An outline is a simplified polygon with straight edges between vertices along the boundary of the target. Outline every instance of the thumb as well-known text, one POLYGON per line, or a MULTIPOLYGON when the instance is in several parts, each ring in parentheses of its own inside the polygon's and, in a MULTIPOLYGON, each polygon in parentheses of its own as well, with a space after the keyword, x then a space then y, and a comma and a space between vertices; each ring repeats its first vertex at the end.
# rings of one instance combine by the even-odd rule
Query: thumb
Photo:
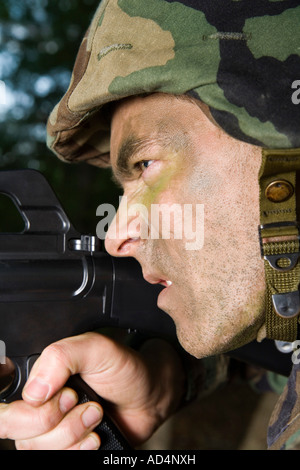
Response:
POLYGON ((65 384, 71 375, 81 373, 85 371, 87 364, 87 351, 92 349, 88 347, 95 341, 94 335, 98 337, 98 342, 101 335, 90 333, 65 339, 52 344, 45 349, 35 363, 32 369, 27 382, 23 390, 22 397, 28 403, 34 406, 40 406, 55 395, 65 384))

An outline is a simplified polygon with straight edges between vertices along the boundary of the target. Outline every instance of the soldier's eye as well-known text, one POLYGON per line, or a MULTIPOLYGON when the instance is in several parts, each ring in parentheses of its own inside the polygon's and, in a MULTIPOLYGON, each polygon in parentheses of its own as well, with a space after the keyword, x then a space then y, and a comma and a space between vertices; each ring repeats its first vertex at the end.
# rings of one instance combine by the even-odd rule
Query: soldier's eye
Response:
POLYGON ((143 160, 145 161, 141 161, 140 164, 140 169, 143 171, 147 169, 154 161, 155 160, 143 160))

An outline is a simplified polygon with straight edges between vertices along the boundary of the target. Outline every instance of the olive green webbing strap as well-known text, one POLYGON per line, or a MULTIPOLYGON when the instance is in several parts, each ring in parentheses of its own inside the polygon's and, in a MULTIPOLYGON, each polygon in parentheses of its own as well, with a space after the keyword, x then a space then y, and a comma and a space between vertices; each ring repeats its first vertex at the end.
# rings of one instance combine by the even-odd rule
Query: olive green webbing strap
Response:
MULTIPOLYGON (((297 329, 298 315, 291 318, 282 317, 276 312, 273 302, 273 296, 297 291, 300 277, 299 264, 289 272, 280 272, 271 267, 268 261, 265 260, 265 272, 267 288, 266 293, 266 332, 268 338, 287 341, 293 341, 297 339, 297 329)), ((286 243, 281 252, 290 253, 298 251, 298 243, 291 243, 286 243)), ((265 248, 265 254, 280 254, 276 251, 281 251, 280 247, 279 250, 270 243, 265 248)))
POLYGON ((299 229, 297 221, 296 202, 296 174, 300 169, 300 149, 276 150, 262 150, 262 163, 259 176, 260 190, 260 239, 262 255, 264 259, 266 286, 266 334, 267 338, 292 342, 297 339, 298 324, 300 309, 300 299, 298 287, 300 282, 299 241, 299 229))

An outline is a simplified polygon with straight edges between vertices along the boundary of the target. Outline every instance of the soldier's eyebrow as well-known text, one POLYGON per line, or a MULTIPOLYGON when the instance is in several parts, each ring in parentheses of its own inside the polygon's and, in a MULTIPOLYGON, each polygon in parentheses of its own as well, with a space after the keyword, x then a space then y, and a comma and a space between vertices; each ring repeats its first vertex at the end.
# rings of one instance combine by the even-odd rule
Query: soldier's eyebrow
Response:
POLYGON ((152 136, 142 137, 138 137, 133 134, 129 135, 122 143, 119 149, 116 163, 113 169, 113 180, 117 185, 122 186, 122 181, 133 179, 133 169, 131 163, 132 159, 139 153, 143 153, 144 160, 147 160, 147 151, 149 155, 148 159, 151 160, 151 155, 159 149, 171 148, 177 152, 185 148, 189 145, 189 140, 186 135, 186 133, 181 130, 167 127, 162 122, 159 126, 159 131, 152 136))
POLYGON ((121 181, 132 178, 132 168, 130 164, 131 160, 139 153, 143 151, 144 154, 152 148, 157 145, 163 148, 167 146, 170 141, 170 136, 167 140, 166 136, 158 138, 139 138, 131 134, 121 145, 118 154, 116 164, 113 170, 113 178, 115 182, 119 185, 123 182, 121 181))

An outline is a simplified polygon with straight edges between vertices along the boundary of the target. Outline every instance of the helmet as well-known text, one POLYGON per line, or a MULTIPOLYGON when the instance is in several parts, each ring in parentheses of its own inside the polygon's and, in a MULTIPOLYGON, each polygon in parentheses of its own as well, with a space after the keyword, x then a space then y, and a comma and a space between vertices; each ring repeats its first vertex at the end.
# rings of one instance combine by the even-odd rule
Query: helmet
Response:
POLYGON ((299 253, 299 233, 296 214, 296 174, 300 167, 300 106, 298 96, 300 85, 300 31, 299 27, 300 7, 297 0, 287 0, 283 2, 254 0, 250 2, 216 0, 212 2, 189 0, 102 0, 79 49, 69 89, 50 115, 47 126, 48 145, 60 159, 71 162, 85 161, 99 167, 109 165, 110 125, 110 104, 129 96, 159 92, 190 95, 208 105, 215 122, 228 134, 237 139, 262 147, 262 165, 259 178, 261 191, 261 223, 259 231, 262 254, 265 261, 267 288, 266 337, 291 341, 296 339, 300 306, 298 287, 300 278, 299 253))

